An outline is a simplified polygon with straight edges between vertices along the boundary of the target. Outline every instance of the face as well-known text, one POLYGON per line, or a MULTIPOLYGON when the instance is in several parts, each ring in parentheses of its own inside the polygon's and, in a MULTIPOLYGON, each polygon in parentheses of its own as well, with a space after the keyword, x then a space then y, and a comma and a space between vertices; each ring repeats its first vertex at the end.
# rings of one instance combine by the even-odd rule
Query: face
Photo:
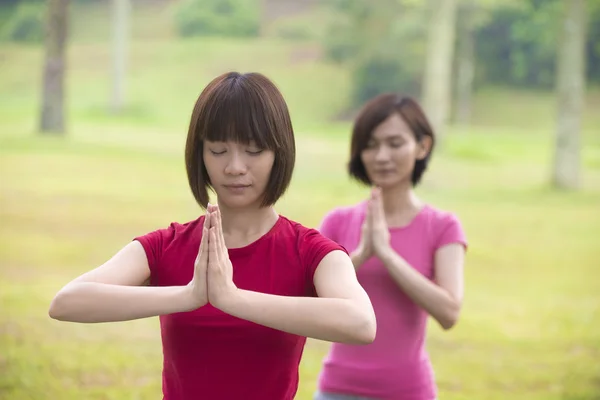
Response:
POLYGON ((223 142, 217 142, 205 141, 203 155, 205 166, 212 185, 221 203, 233 208, 258 206, 261 202, 263 194, 269 181, 271 171, 274 161, 274 151, 259 148, 252 142, 247 145, 231 141, 223 142))
POLYGON ((361 159, 370 180, 373 184, 384 189, 411 183, 411 177, 416 160, 424 158, 429 150, 429 141, 427 137, 418 142, 410 128, 399 114, 394 113, 375 128, 365 150, 361 154, 361 159))

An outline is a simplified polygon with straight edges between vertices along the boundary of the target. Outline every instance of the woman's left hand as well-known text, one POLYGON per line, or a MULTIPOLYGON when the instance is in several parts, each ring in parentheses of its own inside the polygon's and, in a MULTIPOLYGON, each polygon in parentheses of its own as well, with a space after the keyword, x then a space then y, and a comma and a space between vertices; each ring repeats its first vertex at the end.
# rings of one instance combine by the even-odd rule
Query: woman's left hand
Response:
POLYGON ((390 235, 384 212, 381 191, 379 188, 374 188, 369 201, 369 209, 372 220, 372 238, 375 255, 380 258, 385 256, 391 249, 390 244, 390 235))
POLYGON ((233 267, 228 255, 228 251, 226 247, 222 229, 221 218, 221 214, 218 206, 211 205, 208 210, 210 217, 210 222, 208 248, 209 249, 208 258, 207 284, 208 292, 208 299, 210 304, 217 308, 222 309, 224 303, 234 295, 237 288, 233 281, 233 267))

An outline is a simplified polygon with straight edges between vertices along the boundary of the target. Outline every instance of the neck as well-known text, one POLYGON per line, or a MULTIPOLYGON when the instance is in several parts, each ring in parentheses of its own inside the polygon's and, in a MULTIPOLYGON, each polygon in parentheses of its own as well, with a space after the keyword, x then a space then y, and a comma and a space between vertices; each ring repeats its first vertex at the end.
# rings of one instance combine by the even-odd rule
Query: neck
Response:
POLYGON ((270 230, 278 219, 278 215, 273 207, 256 207, 240 209, 236 208, 230 208, 220 202, 218 204, 221 211, 222 227, 224 234, 231 237, 246 237, 264 234, 270 230))
POLYGON ((408 213, 415 211, 421 208, 422 204, 421 200, 415 194, 411 184, 409 181, 408 185, 400 185, 388 188, 382 188, 382 198, 384 210, 386 215, 390 216, 408 213))

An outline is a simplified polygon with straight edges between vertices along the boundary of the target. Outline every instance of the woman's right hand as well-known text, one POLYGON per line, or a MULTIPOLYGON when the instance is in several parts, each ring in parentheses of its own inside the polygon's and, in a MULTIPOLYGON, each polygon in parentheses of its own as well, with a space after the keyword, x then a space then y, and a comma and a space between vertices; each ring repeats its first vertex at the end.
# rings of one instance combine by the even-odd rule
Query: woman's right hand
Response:
POLYGON ((351 258, 356 269, 357 269, 367 260, 374 254, 374 249, 372 237, 373 237, 373 223, 369 205, 368 207, 367 205, 365 217, 361 229, 361 236, 360 241, 357 247, 351 255, 351 258))
POLYGON ((197 256, 194 265, 194 274, 192 279, 188 285, 192 309, 200 308, 208 303, 207 280, 207 275, 209 244, 210 215, 207 209, 202 230, 202 236, 197 256))

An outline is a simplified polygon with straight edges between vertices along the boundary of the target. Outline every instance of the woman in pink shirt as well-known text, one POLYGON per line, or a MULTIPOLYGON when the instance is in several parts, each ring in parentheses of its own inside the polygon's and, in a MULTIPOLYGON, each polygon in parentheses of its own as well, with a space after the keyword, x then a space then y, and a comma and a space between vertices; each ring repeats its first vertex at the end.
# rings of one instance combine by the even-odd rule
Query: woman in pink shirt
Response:
POLYGON ((324 361, 315 400, 372 399, 399 400, 432 400, 437 396, 434 376, 425 346, 426 324, 429 314, 445 329, 450 329, 458 320, 463 294, 463 267, 466 239, 457 217, 423 202, 412 190, 422 177, 434 146, 434 133, 420 106, 413 99, 385 93, 369 101, 356 119, 352 133, 349 172, 352 177, 373 188, 369 199, 352 206, 335 208, 326 215, 320 227, 320 232, 349 250, 360 283, 370 296, 377 317, 377 334, 373 343, 365 346, 355 346, 351 344, 333 344, 324 361))
POLYGON ((290 183, 295 161, 294 135, 286 103, 273 83, 260 74, 227 73, 214 79, 199 96, 192 113, 185 151, 185 159, 190 188, 200 207, 207 208, 207 214, 182 224, 176 222, 136 238, 102 265, 78 277, 58 292, 50 307, 49 315, 57 320, 87 323, 120 321, 159 316, 163 348, 163 400, 211 399, 236 400, 292 400, 298 387, 298 368, 306 337, 356 344, 371 343, 375 335, 375 317, 368 297, 357 281, 351 260, 343 248, 313 229, 309 229, 276 213, 274 205, 290 183), (208 204, 208 189, 216 193, 217 205, 208 204))

